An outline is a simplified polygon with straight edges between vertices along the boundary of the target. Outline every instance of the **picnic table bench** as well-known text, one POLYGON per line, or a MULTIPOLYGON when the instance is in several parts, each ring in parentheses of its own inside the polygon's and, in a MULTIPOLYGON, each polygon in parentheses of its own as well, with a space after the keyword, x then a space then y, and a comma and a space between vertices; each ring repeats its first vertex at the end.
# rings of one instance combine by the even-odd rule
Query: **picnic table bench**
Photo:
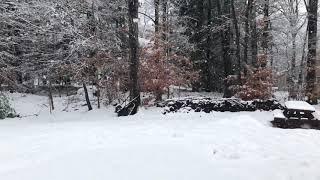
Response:
POLYGON ((274 113, 274 119, 272 123, 275 127, 286 128, 315 128, 319 129, 320 125, 319 120, 314 117, 314 113, 316 112, 315 108, 306 102, 302 101, 289 101, 285 103, 285 108, 283 112, 280 110, 275 110, 274 113))

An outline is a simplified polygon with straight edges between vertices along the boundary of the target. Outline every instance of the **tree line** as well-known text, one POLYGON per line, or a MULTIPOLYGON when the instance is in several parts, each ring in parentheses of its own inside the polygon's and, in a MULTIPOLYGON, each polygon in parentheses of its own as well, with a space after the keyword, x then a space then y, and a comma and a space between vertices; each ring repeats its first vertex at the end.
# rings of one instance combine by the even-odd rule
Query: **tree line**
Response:
MULTIPOLYGON (((171 86, 190 87, 195 91, 223 92, 224 97, 238 96, 243 99, 270 98, 272 90, 279 73, 286 74, 287 88, 292 99, 307 95, 309 101, 315 103, 317 96, 316 78, 317 40, 317 20, 318 0, 161 0, 145 0, 153 9, 151 14, 143 11, 141 2, 137 0, 81 0, 77 1, 63 0, 52 1, 48 0, 5 0, 0 2, 0 85, 9 85, 17 89, 25 91, 33 88, 34 79, 39 79, 47 87, 50 99, 52 99, 52 86, 78 83, 86 90, 88 84, 95 86, 100 97, 111 102, 116 99, 119 92, 130 92, 130 100, 136 113, 141 102, 140 92, 151 92, 158 102, 162 100, 163 95, 168 94, 171 86), (142 17, 152 24, 145 33, 140 31, 142 17)), ((88 96, 87 99, 88 108, 92 110, 88 96)))

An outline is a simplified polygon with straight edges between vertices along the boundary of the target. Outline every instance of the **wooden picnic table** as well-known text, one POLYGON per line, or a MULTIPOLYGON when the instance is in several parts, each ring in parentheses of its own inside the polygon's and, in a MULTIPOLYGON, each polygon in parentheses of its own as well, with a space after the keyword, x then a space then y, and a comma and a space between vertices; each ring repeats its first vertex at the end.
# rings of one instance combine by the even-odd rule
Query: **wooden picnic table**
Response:
POLYGON ((314 118, 313 113, 315 112, 315 108, 311 105, 306 102, 302 101, 287 101, 285 104, 286 109, 284 111, 284 116, 290 120, 296 120, 294 119, 303 120, 314 120, 314 118))
POLYGON ((272 123, 275 127, 286 128, 305 128, 320 129, 320 121, 316 118, 314 116, 315 110, 316 112, 315 108, 306 102, 302 101, 289 101, 285 103, 285 108, 283 112, 280 110, 275 110, 274 113, 274 119, 272 123))

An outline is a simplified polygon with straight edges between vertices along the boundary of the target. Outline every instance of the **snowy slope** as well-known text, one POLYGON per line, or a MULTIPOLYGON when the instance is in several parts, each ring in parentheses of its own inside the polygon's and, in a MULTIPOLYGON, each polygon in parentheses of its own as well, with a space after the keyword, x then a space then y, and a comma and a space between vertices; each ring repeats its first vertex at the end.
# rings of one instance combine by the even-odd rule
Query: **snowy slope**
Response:
MULTIPOLYGON (((59 110, 49 115, 47 107, 41 105, 46 102, 46 97, 30 96, 22 97, 16 94, 12 97, 16 100, 15 105, 18 110, 34 107, 34 112, 40 112, 38 116, 30 116, 19 119, 11 119, 0 121, 0 180, 104 180, 108 179, 117 180, 208 180, 216 179, 233 180, 267 180, 271 179, 284 180, 299 180, 304 179, 313 180, 320 179, 320 131, 310 130, 285 130, 271 128, 268 121, 272 119, 272 112, 230 113, 190 113, 170 114, 165 116, 160 113, 162 109, 143 109, 137 116, 117 118, 110 109, 86 112, 85 108, 71 112, 63 112, 59 110)), ((58 110, 63 109, 64 98, 56 98, 58 110)))

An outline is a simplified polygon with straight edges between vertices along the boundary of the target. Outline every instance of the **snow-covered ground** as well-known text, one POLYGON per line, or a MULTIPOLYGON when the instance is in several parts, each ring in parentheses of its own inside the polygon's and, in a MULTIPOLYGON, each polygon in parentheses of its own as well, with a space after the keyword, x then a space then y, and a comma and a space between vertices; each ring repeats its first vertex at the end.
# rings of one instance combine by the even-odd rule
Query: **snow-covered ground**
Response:
POLYGON ((214 113, 209 114, 201 113, 185 113, 162 115, 159 108, 142 109, 137 116, 117 118, 112 108, 86 112, 86 107, 75 108, 75 104, 66 109, 67 98, 55 98, 56 111, 50 115, 46 97, 28 95, 12 94, 13 103, 17 111, 24 117, 0 121, 0 180, 133 180, 242 180, 299 180, 303 179, 314 180, 320 180, 320 131, 312 130, 287 130, 271 128, 269 122, 272 118, 272 112, 214 113))

